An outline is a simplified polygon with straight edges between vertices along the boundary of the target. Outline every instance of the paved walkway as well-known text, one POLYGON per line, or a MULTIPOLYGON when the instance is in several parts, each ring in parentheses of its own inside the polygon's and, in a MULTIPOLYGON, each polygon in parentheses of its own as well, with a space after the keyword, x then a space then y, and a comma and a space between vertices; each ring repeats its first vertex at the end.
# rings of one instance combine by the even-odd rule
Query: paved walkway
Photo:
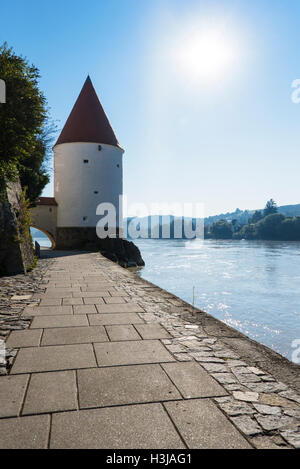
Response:
POLYGON ((32 320, 27 330, 10 332, 6 346, 18 350, 9 376, 0 377, 0 448, 147 448, 156 449, 207 448, 300 447, 300 396, 286 386, 264 372, 245 363, 231 350, 192 321, 193 311, 183 302, 96 254, 76 253, 60 253, 47 272, 40 286, 45 292, 33 294, 38 304, 24 308, 23 316, 32 320))

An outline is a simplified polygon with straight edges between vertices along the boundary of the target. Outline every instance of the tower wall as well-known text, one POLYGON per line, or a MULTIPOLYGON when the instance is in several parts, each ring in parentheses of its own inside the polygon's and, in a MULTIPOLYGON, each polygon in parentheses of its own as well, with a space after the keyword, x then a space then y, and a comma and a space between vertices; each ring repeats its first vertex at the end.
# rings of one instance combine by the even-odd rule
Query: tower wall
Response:
POLYGON ((106 202, 112 203, 116 209, 118 223, 120 210, 119 201, 119 196, 123 194, 123 175, 122 158, 124 151, 119 147, 106 144, 86 143, 65 143, 54 146, 54 163, 55 179, 54 184, 55 198, 58 204, 57 219, 57 228, 95 228, 100 218, 96 213, 97 206, 101 203, 106 202), (101 151, 98 150, 100 145, 101 151))

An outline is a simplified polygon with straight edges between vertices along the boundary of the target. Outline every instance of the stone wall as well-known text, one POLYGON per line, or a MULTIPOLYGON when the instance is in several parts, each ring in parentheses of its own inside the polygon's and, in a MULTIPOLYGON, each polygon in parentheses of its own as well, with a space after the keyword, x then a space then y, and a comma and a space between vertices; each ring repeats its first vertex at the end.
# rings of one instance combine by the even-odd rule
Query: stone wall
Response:
POLYGON ((29 228, 24 224, 23 226, 23 220, 26 216, 26 209, 22 195, 22 190, 19 181, 7 183, 2 182, 0 184, 0 276, 7 275, 14 275, 22 273, 26 273, 29 266, 33 265, 34 261, 34 256, 29 228))

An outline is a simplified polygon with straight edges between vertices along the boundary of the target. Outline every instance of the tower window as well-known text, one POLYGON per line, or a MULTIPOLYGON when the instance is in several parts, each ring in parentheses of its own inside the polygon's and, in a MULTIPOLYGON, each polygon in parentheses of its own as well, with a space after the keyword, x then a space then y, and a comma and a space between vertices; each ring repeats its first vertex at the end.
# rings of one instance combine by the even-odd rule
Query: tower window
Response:
POLYGON ((99 191, 94 191, 94 194, 99 194, 99 191))
POLYGON ((102 151, 102 146, 100 145, 98 145, 98 151, 102 151))
POLYGON ((85 163, 83 164, 88 164, 89 162, 90 161, 86 159, 82 161, 85 163))
POLYGON ((121 165, 117 164, 117 168, 120 168, 120 166, 121 165))
POLYGON ((84 223, 85 222, 88 221, 88 217, 86 216, 84 217, 83 218, 84 223))

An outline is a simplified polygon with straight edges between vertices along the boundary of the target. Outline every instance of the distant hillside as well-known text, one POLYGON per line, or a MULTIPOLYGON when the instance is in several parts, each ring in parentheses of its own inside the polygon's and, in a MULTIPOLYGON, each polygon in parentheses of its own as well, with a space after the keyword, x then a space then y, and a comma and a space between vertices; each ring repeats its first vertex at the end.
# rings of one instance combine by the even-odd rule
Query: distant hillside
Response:
MULTIPOLYGON (((238 224, 242 225, 247 223, 249 218, 254 214, 256 210, 247 210, 243 211, 238 208, 235 212, 227 213, 209 217, 205 218, 205 224, 210 225, 219 220, 223 219, 229 222, 235 219, 237 220, 238 224)), ((282 206, 278 207, 278 212, 283 214, 283 215, 291 217, 296 216, 300 216, 300 203, 295 205, 290 205, 282 206)), ((258 209, 259 211, 263 211, 265 209, 258 209)))
MULTIPOLYGON (((205 218, 205 226, 211 225, 221 219, 231 222, 233 220, 237 220, 237 225, 241 226, 247 224, 249 218, 254 214, 256 210, 244 210, 244 211, 238 209, 234 212, 229 212, 205 218)), ((278 212, 284 215, 289 217, 300 216, 300 203, 295 205, 290 205, 282 206, 278 207, 278 212)), ((150 237, 151 226, 150 221, 152 217, 144 217, 142 218, 136 218, 134 223, 139 224, 138 229, 145 233, 147 230, 150 237)), ((160 233, 159 237, 161 237, 161 228, 166 222, 166 217, 157 216, 153 216, 152 220, 154 226, 160 225, 159 226, 160 233)), ((128 226, 130 222, 134 218, 128 218, 124 221, 128 226)), ((178 218, 170 215, 171 223, 178 218)), ((195 219, 188 218, 187 220, 192 223, 195 224, 195 219)), ((257 209, 262 211, 265 209, 257 209)))
POLYGON ((289 205, 278 207, 278 212, 283 214, 283 215, 291 217, 296 216, 300 216, 300 204, 296 204, 298 205, 289 205))

